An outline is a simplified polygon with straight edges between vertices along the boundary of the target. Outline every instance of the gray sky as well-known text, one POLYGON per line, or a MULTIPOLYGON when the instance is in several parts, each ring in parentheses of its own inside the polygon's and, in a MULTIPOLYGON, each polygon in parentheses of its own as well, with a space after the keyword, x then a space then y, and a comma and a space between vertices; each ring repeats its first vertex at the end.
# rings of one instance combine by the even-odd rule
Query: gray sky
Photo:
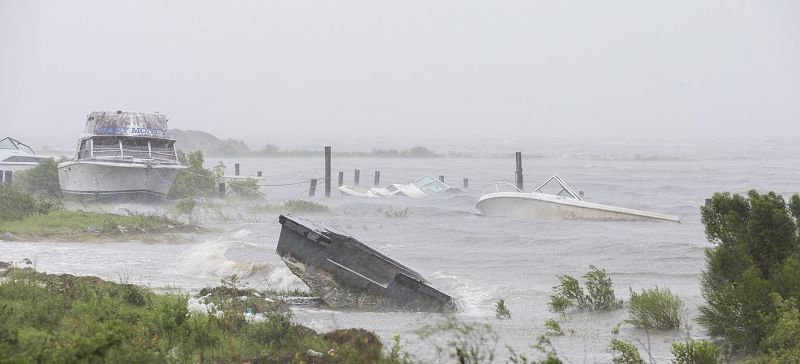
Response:
POLYGON ((109 1, 105 0, 61 1, 0 0, 0 131, 11 136, 62 135, 72 140, 82 131, 85 115, 93 110, 159 111, 168 114, 172 128, 205 130, 226 138, 278 140, 282 135, 413 135, 427 132, 458 137, 570 135, 670 137, 702 134, 734 136, 757 135, 765 137, 798 136, 800 119, 800 1, 461 1, 109 1))

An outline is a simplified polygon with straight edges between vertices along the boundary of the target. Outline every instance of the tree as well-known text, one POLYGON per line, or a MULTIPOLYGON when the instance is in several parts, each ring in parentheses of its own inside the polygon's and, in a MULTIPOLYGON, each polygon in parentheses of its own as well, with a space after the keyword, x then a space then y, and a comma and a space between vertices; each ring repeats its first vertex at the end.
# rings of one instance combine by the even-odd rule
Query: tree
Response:
POLYGON ((210 170, 203 167, 204 161, 204 157, 202 151, 198 150, 187 154, 178 150, 178 160, 189 168, 178 173, 168 195, 170 199, 175 199, 213 196, 216 191, 216 186, 217 176, 210 170))
POLYGON ((798 236, 798 219, 800 215, 800 195, 792 196, 788 205, 782 197, 772 192, 763 195, 751 190, 746 196, 718 192, 701 211, 702 218, 708 240, 717 246, 706 249, 706 267, 701 280, 701 288, 706 304, 700 308, 699 322, 706 328, 711 336, 723 338, 729 348, 746 353, 768 353, 766 338, 776 337, 775 329, 786 327, 786 315, 780 316, 777 311, 787 312, 786 302, 790 302, 797 308, 797 300, 800 296, 800 240, 798 236), (776 323, 779 316, 783 318, 783 325, 770 324, 770 320, 776 323))

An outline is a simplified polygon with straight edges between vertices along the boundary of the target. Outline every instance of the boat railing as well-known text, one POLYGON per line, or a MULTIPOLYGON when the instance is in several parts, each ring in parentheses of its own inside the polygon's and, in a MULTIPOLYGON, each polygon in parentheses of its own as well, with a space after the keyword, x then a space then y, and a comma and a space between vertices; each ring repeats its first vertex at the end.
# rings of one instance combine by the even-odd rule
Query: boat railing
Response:
POLYGON ((558 176, 554 175, 547 180, 534 190, 534 192, 550 194, 557 196, 568 198, 572 198, 582 202, 583 200, 579 193, 577 193, 565 182, 558 176), (559 185, 560 189, 557 193, 548 193, 542 189, 549 184, 554 181, 559 185))
POLYGON ((518 188, 513 184, 506 182, 496 182, 491 184, 483 186, 481 189, 481 194, 482 196, 489 193, 504 192, 525 192, 518 188))

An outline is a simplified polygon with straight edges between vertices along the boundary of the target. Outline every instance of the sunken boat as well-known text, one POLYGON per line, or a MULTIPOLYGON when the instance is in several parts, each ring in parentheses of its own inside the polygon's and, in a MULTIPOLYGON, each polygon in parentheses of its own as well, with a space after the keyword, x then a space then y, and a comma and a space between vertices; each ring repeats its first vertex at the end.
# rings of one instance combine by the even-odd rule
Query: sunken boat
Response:
POLYGON ((85 133, 79 138, 77 152, 71 160, 58 165, 59 181, 62 191, 66 194, 86 196, 97 199, 117 199, 142 200, 163 199, 169 191, 179 171, 187 168, 179 163, 173 139, 168 137, 167 120, 165 114, 115 111, 117 112, 92 112, 87 116, 85 133))
POLYGON ((322 301, 331 307, 363 309, 381 311, 451 312, 456 310, 456 305, 451 297, 434 288, 418 273, 390 258, 343 232, 339 232, 309 220, 282 214, 279 218, 282 227, 276 251, 291 271, 307 284, 312 292, 319 296, 322 301))

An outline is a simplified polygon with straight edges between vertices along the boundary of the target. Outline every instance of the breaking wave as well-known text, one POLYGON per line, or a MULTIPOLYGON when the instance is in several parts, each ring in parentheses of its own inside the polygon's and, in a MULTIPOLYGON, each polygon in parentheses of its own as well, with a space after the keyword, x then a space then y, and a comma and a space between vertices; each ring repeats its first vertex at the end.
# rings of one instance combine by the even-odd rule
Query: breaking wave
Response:
POLYGON ((192 276, 200 276, 216 278, 221 278, 235 274, 242 278, 248 278, 260 273, 267 274, 274 269, 269 264, 258 262, 239 261, 228 258, 227 253, 233 249, 251 247, 256 246, 249 243, 238 241, 208 241, 193 246, 180 257, 174 269, 175 273, 192 276))

